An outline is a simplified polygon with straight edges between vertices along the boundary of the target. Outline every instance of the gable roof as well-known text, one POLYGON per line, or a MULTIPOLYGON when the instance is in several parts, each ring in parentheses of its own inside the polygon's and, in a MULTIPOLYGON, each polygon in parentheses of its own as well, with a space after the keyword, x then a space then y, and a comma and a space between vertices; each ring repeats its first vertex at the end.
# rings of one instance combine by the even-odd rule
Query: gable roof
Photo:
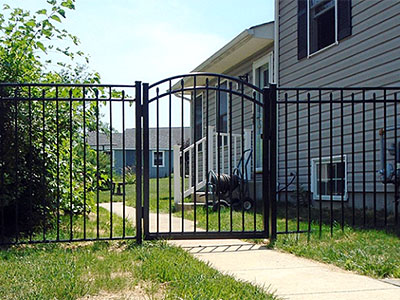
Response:
MULTIPOLYGON (((136 128, 130 128, 125 130, 125 149, 136 149, 136 128)), ((169 127, 159 127, 159 149, 169 149, 169 127)), ((181 127, 171 127, 171 148, 175 145, 181 145, 181 127)), ((99 149, 104 150, 110 149, 110 135, 103 133, 99 133, 99 149)), ((112 145, 113 149, 123 149, 123 133, 112 133, 112 145)), ((149 149, 157 149, 157 128, 149 128, 149 149)), ((97 144, 96 132, 91 132, 88 136, 88 144, 95 148, 96 148, 97 144)), ((190 127, 184 127, 184 141, 189 140, 191 134, 190 127)))

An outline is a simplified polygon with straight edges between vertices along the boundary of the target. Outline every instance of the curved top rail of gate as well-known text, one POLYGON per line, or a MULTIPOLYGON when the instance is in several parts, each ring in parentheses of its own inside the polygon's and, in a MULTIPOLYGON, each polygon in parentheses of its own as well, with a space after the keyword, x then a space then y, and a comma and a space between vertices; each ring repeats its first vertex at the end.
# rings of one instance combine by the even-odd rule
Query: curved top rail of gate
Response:
POLYGON ((148 86, 149 90, 165 83, 169 82, 169 89, 165 92, 149 98, 149 103, 159 98, 161 98, 170 94, 175 94, 189 92, 204 89, 231 93, 238 96, 242 97, 263 107, 263 103, 258 100, 255 96, 256 92, 262 96, 263 90, 258 87, 239 78, 223 74, 212 73, 206 72, 199 72, 197 73, 192 73, 173 76, 159 81, 148 86), (226 80, 242 85, 242 89, 238 91, 234 89, 220 87, 221 80, 226 80), (205 85, 197 85, 197 77, 205 77, 205 85), (178 80, 174 85, 179 84, 179 80, 180 78, 180 88, 172 90, 172 81, 178 80), (193 82, 192 86, 185 87, 185 80, 189 79, 192 78, 193 82), (244 92, 245 86, 253 91, 253 96, 250 96, 244 92), (218 86, 208 85, 211 80, 216 80, 218 86))

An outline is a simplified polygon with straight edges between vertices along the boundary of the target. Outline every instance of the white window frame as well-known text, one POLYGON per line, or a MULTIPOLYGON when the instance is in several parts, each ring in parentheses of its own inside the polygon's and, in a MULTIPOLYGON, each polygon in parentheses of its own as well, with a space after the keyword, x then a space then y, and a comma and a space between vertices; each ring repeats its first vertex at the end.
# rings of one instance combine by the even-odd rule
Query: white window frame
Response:
POLYGON ((334 0, 335 2, 335 42, 327 46, 312 53, 310 53, 310 39, 310 7, 310 1, 312 0, 307 0, 307 57, 309 58, 334 46, 339 44, 338 37, 338 0, 334 0))
MULTIPOLYGON (((200 140, 203 136, 204 128, 204 92, 201 92, 194 96, 194 107, 193 112, 195 115, 196 111, 196 98, 201 96, 201 118, 202 122, 201 131, 201 136, 200 140)), ((196 125, 197 124, 193 124, 194 128, 196 125)), ((194 135, 194 141, 196 137, 194 135)), ((193 120, 194 122, 194 118, 193 116, 193 120)))
POLYGON ((273 51, 270 52, 270 53, 260 58, 253 62, 252 67, 252 81, 253 85, 256 85, 256 81, 255 83, 256 77, 256 70, 266 64, 268 64, 269 74, 269 83, 274 83, 275 80, 274 75, 273 69, 274 60, 273 51))
MULTIPOLYGON (((252 65, 252 83, 253 85, 257 85, 256 80, 256 70, 266 64, 268 64, 269 79, 269 83, 274 83, 274 77, 273 66, 274 60, 273 51, 270 52, 270 53, 254 61, 252 65)), ((256 172, 260 172, 263 170, 262 166, 258 166, 260 167, 256 167, 256 172)), ((252 111, 254 116, 254 108, 252 105, 252 111)), ((261 89, 264 87, 260 87, 261 89)))
MULTIPOLYGON (((348 172, 347 163, 347 155, 332 156, 332 163, 339 163, 343 162, 345 165, 345 177, 344 175, 345 182, 344 191, 344 195, 322 195, 320 196, 317 192, 317 169, 319 166, 320 159, 316 158, 312 159, 311 164, 312 164, 311 169, 311 190, 313 195, 313 199, 315 200, 330 201, 331 199, 334 201, 341 201, 343 196, 343 200, 346 201, 348 200, 348 177, 347 170, 348 172)), ((322 164, 327 164, 331 163, 331 157, 330 156, 321 158, 322 164)))
POLYGON ((158 152, 158 153, 162 153, 162 164, 158 166, 159 167, 164 167, 165 165, 165 151, 159 150, 160 151, 154 150, 152 150, 152 167, 157 168, 157 167, 157 165, 155 165, 154 161, 155 157, 155 153, 158 152))

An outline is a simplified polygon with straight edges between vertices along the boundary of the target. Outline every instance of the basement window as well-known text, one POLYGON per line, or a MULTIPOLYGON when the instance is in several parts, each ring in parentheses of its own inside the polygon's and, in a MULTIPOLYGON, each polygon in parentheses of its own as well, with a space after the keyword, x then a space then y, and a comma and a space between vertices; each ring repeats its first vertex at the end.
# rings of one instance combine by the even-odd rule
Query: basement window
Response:
POLYGON ((331 157, 325 157, 320 160, 319 158, 312 160, 312 191, 314 200, 334 200, 336 201, 347 200, 347 165, 346 156, 335 156, 331 157))

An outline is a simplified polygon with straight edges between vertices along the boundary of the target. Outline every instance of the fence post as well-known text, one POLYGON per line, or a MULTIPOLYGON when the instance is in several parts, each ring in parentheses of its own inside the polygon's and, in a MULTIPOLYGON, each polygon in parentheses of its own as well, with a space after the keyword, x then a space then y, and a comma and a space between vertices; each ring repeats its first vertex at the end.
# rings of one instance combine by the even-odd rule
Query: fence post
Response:
POLYGON ((140 81, 135 81, 135 105, 136 113, 135 117, 136 125, 136 161, 136 239, 138 244, 142 244, 142 182, 142 142, 141 137, 142 131, 141 124, 142 118, 141 89, 141 85, 142 85, 140 81))
POLYGON ((149 164, 150 160, 149 155, 149 102, 148 104, 149 96, 149 83, 143 83, 143 112, 142 110, 143 116, 143 126, 142 130, 143 136, 143 193, 143 212, 144 216, 143 217, 144 236, 145 240, 148 236, 150 227, 149 210, 149 164))
POLYGON ((269 160, 270 162, 269 147, 269 129, 270 125, 269 118, 269 109, 270 111, 269 102, 269 89, 265 88, 263 90, 263 133, 262 137, 263 145, 262 149, 263 153, 262 158, 263 156, 262 163, 263 168, 262 175, 262 188, 263 210, 263 219, 265 235, 266 239, 270 237, 270 208, 271 202, 270 191, 269 160))
POLYGON ((269 119, 270 127, 269 125, 270 134, 269 132, 270 140, 270 167, 270 195, 271 203, 270 208, 271 214, 271 240, 275 240, 277 236, 277 205, 276 200, 277 174, 277 131, 277 93, 276 84, 271 84, 269 88, 269 95, 268 100, 270 104, 269 107, 269 119))
POLYGON ((174 199, 175 207, 181 200, 181 184, 180 186, 181 181, 181 177, 180 158, 180 145, 174 145, 173 148, 173 154, 174 174, 174 199))

